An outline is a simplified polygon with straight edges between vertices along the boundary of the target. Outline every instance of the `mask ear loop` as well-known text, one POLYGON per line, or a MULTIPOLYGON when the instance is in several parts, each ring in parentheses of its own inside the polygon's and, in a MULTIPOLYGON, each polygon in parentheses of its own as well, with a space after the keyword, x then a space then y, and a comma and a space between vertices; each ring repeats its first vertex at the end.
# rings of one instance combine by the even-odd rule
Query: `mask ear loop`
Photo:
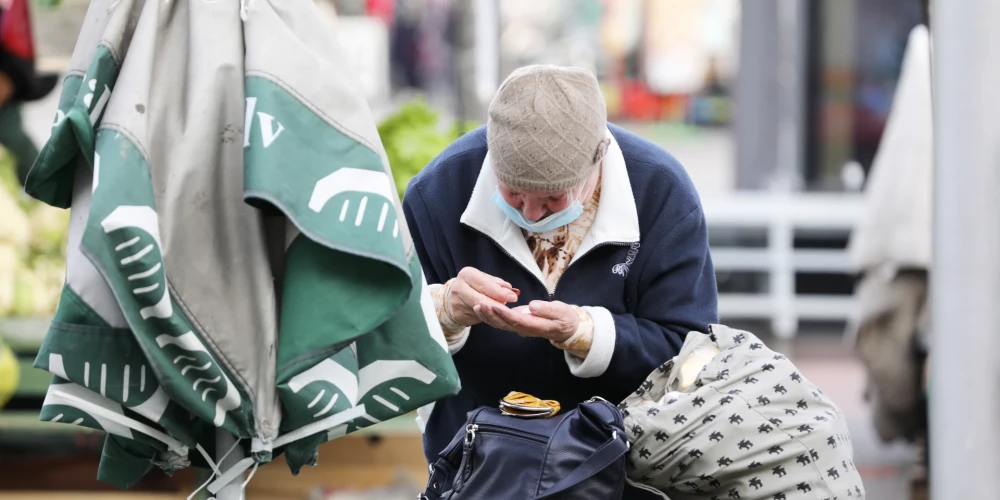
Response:
MULTIPOLYGON (((207 481, 201 485, 188 496, 186 500, 192 500, 194 496, 204 489, 217 477, 222 474, 217 465, 211 458, 205 449, 200 444, 196 444, 196 448, 203 457, 208 463, 212 470, 212 473, 207 481)), ((236 440, 227 452, 220 458, 219 462, 223 462, 235 449, 238 445, 240 440, 236 440)), ((217 499, 213 496, 207 500, 215 500, 217 499)), ((254 469, 256 471, 256 465, 254 469)))
POLYGON ((571 191, 571 196, 585 206, 589 201, 595 191, 602 185, 604 162, 602 158, 595 172, 580 187, 580 193, 575 197, 571 191), (584 198, 582 196, 589 191, 590 193, 589 197, 584 198), (594 183, 590 190, 587 189, 591 182, 592 180, 594 183))

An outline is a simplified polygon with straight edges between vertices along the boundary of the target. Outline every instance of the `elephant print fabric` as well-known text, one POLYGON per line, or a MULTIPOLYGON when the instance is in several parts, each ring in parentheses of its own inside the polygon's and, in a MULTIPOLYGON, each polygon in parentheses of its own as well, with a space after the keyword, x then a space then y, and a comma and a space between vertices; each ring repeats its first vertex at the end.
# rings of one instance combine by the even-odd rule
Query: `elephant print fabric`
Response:
POLYGON ((631 443, 628 474, 630 482, 660 491, 673 500, 738 499, 742 500, 865 499, 865 490, 853 460, 853 450, 843 413, 784 356, 773 351, 751 333, 713 324, 708 335, 690 332, 679 355, 653 372, 637 391, 620 404, 631 443), (691 381, 683 381, 685 360, 708 349, 715 353, 691 381))

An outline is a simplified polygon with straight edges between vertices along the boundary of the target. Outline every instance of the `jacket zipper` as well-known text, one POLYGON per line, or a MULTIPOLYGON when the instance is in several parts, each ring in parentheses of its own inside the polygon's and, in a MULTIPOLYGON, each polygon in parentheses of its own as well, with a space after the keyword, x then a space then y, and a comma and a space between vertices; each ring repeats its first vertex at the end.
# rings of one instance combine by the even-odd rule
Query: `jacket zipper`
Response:
POLYGON ((604 242, 597 244, 591 248, 585 253, 578 257, 574 256, 575 257, 567 266, 557 280, 553 288, 553 292, 548 295, 550 300, 554 299, 559 283, 564 275, 566 274, 572 265, 594 250, 606 246, 629 246, 633 244, 629 242, 604 242))
POLYGON ((482 233, 488 239, 504 254, 511 260, 533 277, 547 290, 544 283, 537 279, 537 278, 531 270, 517 259, 508 251, 494 239, 482 233))
POLYGON ((630 246, 635 242, 604 242, 597 244, 578 257, 576 255, 572 260, 563 271, 563 272, 557 280, 553 288, 552 292, 548 292, 546 284, 541 280, 540 281, 531 270, 517 259, 498 242, 493 238, 477 230, 481 234, 491 241, 500 251, 517 264, 536 280, 545 290, 550 301, 554 299, 558 289, 558 285, 562 278, 568 271, 572 265, 594 250, 606 246, 630 246))

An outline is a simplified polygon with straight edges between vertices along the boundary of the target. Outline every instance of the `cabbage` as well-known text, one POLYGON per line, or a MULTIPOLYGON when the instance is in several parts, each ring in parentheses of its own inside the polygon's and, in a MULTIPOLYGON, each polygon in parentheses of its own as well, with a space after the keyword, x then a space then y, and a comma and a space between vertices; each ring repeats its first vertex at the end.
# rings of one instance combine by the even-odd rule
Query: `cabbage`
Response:
POLYGON ((4 150, 0 152, 0 190, 6 189, 8 193, 18 193, 22 191, 20 182, 17 176, 15 158, 4 150))
POLYGON ((46 294, 44 283, 28 269, 22 268, 15 273, 14 282, 14 296, 12 314, 16 316, 28 317, 49 314, 52 309, 49 298, 46 294))
POLYGON ((476 124, 454 122, 448 127, 441 127, 438 113, 420 98, 403 105, 395 112, 383 120, 378 126, 378 133, 383 144, 400 198, 402 198, 409 181, 452 142, 460 136, 462 125, 467 131, 475 128, 476 124))
POLYGON ((68 239, 69 211, 48 206, 24 195, 14 174, 9 156, 0 156, 0 318, 10 315, 17 316, 53 315, 62 293, 65 274, 66 245, 68 239))
POLYGON ((53 207, 46 204, 40 204, 32 209, 28 217, 30 224, 30 246, 32 251, 39 254, 52 255, 61 255, 66 243, 69 224, 70 214, 68 210, 53 207))
POLYGON ((40 308, 42 314, 54 314, 60 300, 65 281, 66 268, 64 259, 51 257, 40 257, 35 260, 32 269, 32 273, 38 281, 41 287, 41 293, 43 304, 40 308))
POLYGON ((19 382, 19 364, 16 357, 8 345, 6 345, 0 338, 0 409, 13 397, 19 382))
POLYGON ((16 250, 10 244, 0 243, 0 317, 7 316, 12 308, 14 299, 14 278, 17 270, 21 264, 16 250))

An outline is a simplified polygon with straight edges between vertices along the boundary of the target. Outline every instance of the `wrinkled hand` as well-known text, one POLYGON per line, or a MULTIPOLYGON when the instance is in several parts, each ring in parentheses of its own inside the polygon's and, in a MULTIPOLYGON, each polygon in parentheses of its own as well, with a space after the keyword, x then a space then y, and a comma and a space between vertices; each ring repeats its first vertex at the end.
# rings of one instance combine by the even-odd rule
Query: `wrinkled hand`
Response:
POLYGON ((472 309, 479 304, 487 304, 508 309, 504 304, 517 301, 518 296, 510 283, 471 267, 467 267, 462 269, 446 291, 445 302, 446 311, 455 322, 465 326, 473 326, 482 322, 481 317, 472 309))
POLYGON ((482 303, 475 306, 474 310, 484 322, 498 329, 514 332, 523 337, 539 337, 558 342, 564 341, 571 337, 578 329, 580 320, 576 310, 571 306, 562 302, 532 301, 529 305, 512 308, 499 304, 482 303))

